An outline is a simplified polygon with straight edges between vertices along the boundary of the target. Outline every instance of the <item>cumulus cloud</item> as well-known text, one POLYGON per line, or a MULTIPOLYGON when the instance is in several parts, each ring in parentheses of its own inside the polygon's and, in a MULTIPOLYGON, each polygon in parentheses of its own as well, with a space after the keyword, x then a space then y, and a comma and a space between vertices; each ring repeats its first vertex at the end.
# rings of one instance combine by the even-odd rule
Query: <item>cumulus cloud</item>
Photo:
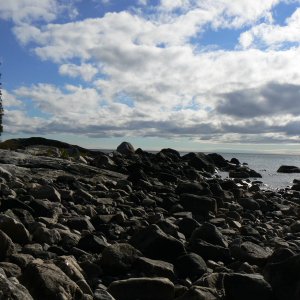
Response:
MULTIPOLYGON (((16 21, 25 19, 15 17, 16 26, 14 30, 15 36, 24 46, 29 48, 42 60, 48 60, 58 65, 59 74, 83 80, 82 86, 68 85, 58 87, 45 83, 20 87, 11 92, 13 99, 30 99, 36 109, 47 117, 35 119, 25 130, 48 133, 62 132, 83 134, 94 137, 125 136, 123 135, 158 137, 183 137, 222 142, 230 141, 259 142, 297 141, 300 110, 297 106, 300 94, 300 69, 295 62, 300 61, 300 48, 280 49, 250 49, 259 37, 271 45, 266 35, 254 33, 264 26, 273 30, 272 8, 278 4, 280 0, 241 0, 237 1, 223 0, 202 1, 198 0, 162 0, 156 8, 151 8, 153 15, 145 15, 142 10, 137 13, 128 11, 107 13, 103 17, 57 24, 52 23, 42 26, 29 22, 25 24, 16 21), (247 25, 254 25, 251 29, 243 33, 240 38, 241 49, 229 50, 205 50, 201 46, 201 33, 210 27, 215 29, 230 28, 240 29, 247 25), (196 47, 190 39, 196 37, 200 39, 196 47)), ((19 110, 10 110, 7 120, 8 127, 13 132, 20 128, 21 123, 28 124, 29 116, 19 110), (13 116, 19 121, 13 125, 13 116)), ((284 27, 296 27, 298 18, 296 11, 284 27)), ((44 15, 44 20, 55 18, 55 9, 52 17, 44 15)), ((148 1, 138 1, 142 5, 148 1)))
POLYGON ((269 47, 284 47, 286 43, 293 43, 300 44, 300 37, 299 33, 300 25, 300 7, 286 20, 286 25, 282 26, 274 24, 269 24, 263 23, 253 27, 249 30, 241 34, 239 41, 243 48, 256 47, 262 47, 260 46, 269 47))
POLYGON ((87 81, 91 81, 96 74, 98 73, 98 69, 92 65, 90 64, 83 64, 79 65, 71 64, 64 64, 59 67, 59 73, 62 75, 66 75, 72 77, 80 77, 84 80, 87 81))
POLYGON ((30 23, 34 21, 41 20, 49 22, 55 20, 60 13, 67 10, 71 17, 75 17, 78 14, 75 8, 69 4, 64 4, 57 0, 42 0, 44 1, 36 0, 10 0, 8 1, 0 1, 0 18, 13 21, 18 24, 23 23, 30 23))

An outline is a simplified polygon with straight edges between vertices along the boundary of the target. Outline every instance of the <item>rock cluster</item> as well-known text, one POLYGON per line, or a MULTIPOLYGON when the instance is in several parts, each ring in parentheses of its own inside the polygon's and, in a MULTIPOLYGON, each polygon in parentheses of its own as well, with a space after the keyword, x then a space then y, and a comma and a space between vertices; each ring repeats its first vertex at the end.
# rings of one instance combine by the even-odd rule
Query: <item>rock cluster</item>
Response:
POLYGON ((190 153, 183 156, 173 149, 164 149, 155 154, 134 148, 128 143, 122 143, 115 152, 109 153, 64 149, 58 144, 31 145, 27 140, 26 146, 19 149, 15 146, 14 150, 0 150, 0 299, 49 299, 148 300, 242 300, 295 300, 300 298, 300 233, 299 210, 300 197, 299 180, 294 182, 295 189, 276 191, 261 190, 258 184, 250 184, 249 177, 261 177, 234 158, 229 162, 217 154, 190 153), (231 178, 222 179, 215 173, 216 169, 228 171, 231 178))

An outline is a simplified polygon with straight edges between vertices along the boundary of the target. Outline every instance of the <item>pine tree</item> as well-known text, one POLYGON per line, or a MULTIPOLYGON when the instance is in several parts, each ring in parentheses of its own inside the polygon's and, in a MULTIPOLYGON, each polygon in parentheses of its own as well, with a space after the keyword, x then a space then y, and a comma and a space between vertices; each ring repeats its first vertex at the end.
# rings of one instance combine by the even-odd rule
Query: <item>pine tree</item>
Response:
MULTIPOLYGON (((2 102, 2 83, 1 76, 2 78, 2 73, 0 73, 0 137, 3 131, 2 119, 3 117, 4 112, 2 102)), ((0 65, 1 67, 1 62, 0 65)))

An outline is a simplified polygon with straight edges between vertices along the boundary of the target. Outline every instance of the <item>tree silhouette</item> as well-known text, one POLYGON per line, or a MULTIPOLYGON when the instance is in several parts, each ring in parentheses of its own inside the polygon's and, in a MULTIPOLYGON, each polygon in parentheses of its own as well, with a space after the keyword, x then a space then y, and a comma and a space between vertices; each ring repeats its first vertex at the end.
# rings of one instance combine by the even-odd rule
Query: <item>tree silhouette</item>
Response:
MULTIPOLYGON (((0 137, 3 131, 2 119, 4 112, 2 102, 2 82, 1 77, 2 79, 2 73, 0 73, 0 137)), ((1 62, 0 65, 1 67, 1 62)))

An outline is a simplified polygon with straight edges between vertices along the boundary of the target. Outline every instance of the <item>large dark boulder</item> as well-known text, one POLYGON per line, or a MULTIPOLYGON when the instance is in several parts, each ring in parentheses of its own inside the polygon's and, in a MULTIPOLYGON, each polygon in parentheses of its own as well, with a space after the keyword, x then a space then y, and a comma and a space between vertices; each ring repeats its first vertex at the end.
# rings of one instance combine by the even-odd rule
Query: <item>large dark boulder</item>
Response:
POLYGON ((281 165, 277 171, 279 173, 300 173, 300 168, 295 166, 291 166, 283 165, 282 166, 281 165))
MULTIPOLYGON (((242 300, 240 299, 247 300, 271 300, 272 294, 272 289, 269 283, 264 280, 263 276, 256 274, 239 274, 236 273, 232 274, 226 274, 223 280, 224 288, 226 296, 226 299, 235 300, 242 300)), ((288 298, 280 298, 283 299, 290 299, 288 298)))
POLYGON ((131 155, 135 153, 134 147, 129 143, 127 142, 123 142, 117 147, 117 151, 122 154, 125 155, 131 155))
POLYGON ((182 242, 172 236, 165 233, 156 225, 151 225, 142 229, 132 236, 130 242, 133 246, 139 250, 147 257, 154 259, 162 260, 172 262, 182 255, 186 253, 185 247, 182 242))
POLYGON ((267 264, 264 270, 264 275, 266 279, 271 285, 273 289, 276 300, 288 299, 289 300, 296 300, 300 299, 300 254, 294 256, 280 262, 267 264))
POLYGON ((116 281, 112 282, 107 291, 118 300, 132 300, 136 299, 143 300, 172 300, 174 297, 174 287, 173 283, 169 280, 164 278, 131 278, 129 279, 116 281))
POLYGON ((180 195, 180 203, 186 210, 190 211, 195 214, 206 215, 210 212, 216 213, 217 209, 217 204, 215 199, 210 197, 205 196, 201 196, 190 194, 186 194, 186 193, 180 195))

